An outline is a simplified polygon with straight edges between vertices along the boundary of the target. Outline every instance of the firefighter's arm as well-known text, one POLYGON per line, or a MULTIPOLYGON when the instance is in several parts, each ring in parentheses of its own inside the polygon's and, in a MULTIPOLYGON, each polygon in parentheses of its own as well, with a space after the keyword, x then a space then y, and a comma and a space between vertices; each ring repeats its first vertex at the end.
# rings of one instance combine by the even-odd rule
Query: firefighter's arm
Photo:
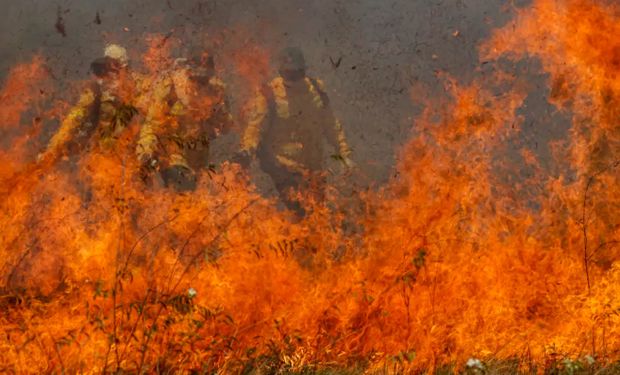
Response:
POLYGON ((346 166, 350 168, 355 167, 356 163, 350 158, 352 152, 348 144, 341 122, 332 114, 332 121, 329 122, 332 128, 330 133, 333 134, 329 138, 333 139, 330 141, 338 153, 335 157, 339 160, 343 162, 346 166))
POLYGON ((157 142, 156 131, 159 125, 152 113, 147 113, 147 116, 139 131, 139 135, 136 147, 136 157, 142 162, 147 162, 154 157, 157 146, 157 142))
POLYGON ((230 132, 234 125, 234 121, 227 102, 224 102, 220 108, 218 108, 216 115, 216 119, 218 126, 218 134, 216 135, 222 134, 226 134, 230 132))
POLYGON ((249 101, 245 107, 244 111, 246 122, 246 127, 241 136, 240 143, 240 150, 232 157, 231 161, 240 165, 245 168, 249 167, 254 156, 256 148, 257 148, 260 141, 261 126, 262 127, 268 112, 268 107, 267 100, 263 94, 259 91, 254 98, 249 101))
POLYGON ((322 100, 327 119, 323 126, 327 127, 324 129, 327 140, 334 148, 337 152, 336 157, 344 162, 347 166, 351 167, 356 164, 350 159, 351 151, 347 141, 343 127, 339 119, 334 114, 325 91, 324 85, 322 81, 317 79, 316 82, 321 95, 322 100))
POLYGON ((226 95, 226 87, 224 83, 220 80, 216 78, 212 78, 210 82, 213 86, 217 88, 220 93, 221 102, 217 104, 216 112, 214 115, 216 121, 218 134, 227 134, 233 127, 233 118, 231 114, 229 98, 226 95))
POLYGON ((38 159, 40 160, 57 157, 63 147, 71 138, 75 130, 87 117, 95 100, 95 94, 91 89, 87 89, 80 97, 77 104, 73 107, 71 109, 61 123, 60 127, 50 140, 50 141, 45 151, 39 155, 38 159))
POLYGON ((251 153, 257 148, 260 138, 260 131, 267 114, 268 110, 267 100, 261 92, 258 92, 256 96, 249 102, 245 112, 247 121, 247 125, 245 130, 242 135, 240 148, 242 152, 251 153))
POLYGON ((341 122, 335 117, 333 117, 334 131, 336 135, 336 142, 339 153, 343 158, 348 159, 351 154, 351 150, 348 144, 341 122))

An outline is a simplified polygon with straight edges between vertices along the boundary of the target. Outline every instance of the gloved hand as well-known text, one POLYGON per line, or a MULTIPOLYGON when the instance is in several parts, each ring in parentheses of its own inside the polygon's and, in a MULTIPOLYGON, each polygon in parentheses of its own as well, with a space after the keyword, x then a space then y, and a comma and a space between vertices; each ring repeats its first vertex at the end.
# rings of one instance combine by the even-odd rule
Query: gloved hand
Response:
POLYGON ((245 151, 240 151, 234 154, 231 160, 232 163, 236 163, 240 165, 241 167, 246 169, 250 167, 253 157, 253 155, 248 151, 243 150, 245 151))
POLYGON ((357 165, 353 160, 348 157, 344 157, 343 160, 343 162, 347 169, 351 169, 356 167, 357 165))
POLYGON ((351 159, 347 156, 343 156, 340 154, 335 154, 331 156, 332 159, 341 163, 346 169, 350 169, 355 168, 357 164, 351 159))
POLYGON ((159 160, 157 156, 153 155, 150 155, 143 157, 141 161, 141 166, 146 169, 151 170, 155 170, 158 168, 159 164, 159 160))

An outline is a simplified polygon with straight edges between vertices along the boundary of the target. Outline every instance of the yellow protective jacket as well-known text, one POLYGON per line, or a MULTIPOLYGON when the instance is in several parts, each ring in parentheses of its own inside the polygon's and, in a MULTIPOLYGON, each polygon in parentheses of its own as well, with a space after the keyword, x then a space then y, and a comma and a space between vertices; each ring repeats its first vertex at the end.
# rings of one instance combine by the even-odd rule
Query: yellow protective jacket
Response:
POLYGON ((219 134, 228 131, 232 124, 232 120, 225 97, 225 85, 216 78, 211 78, 207 84, 201 85, 196 85, 188 79, 188 72, 184 69, 179 69, 170 73, 164 74, 153 84, 151 99, 144 123, 141 127, 137 143, 136 152, 138 159, 144 162, 156 157, 163 166, 179 165, 192 169, 204 167, 208 157, 208 150, 209 142, 219 134))
POLYGON ((99 147, 112 147, 115 140, 123 131, 134 116, 138 114, 141 100, 140 94, 141 86, 144 82, 142 77, 132 74, 125 82, 123 90, 125 90, 124 99, 114 90, 105 89, 98 83, 91 84, 80 96, 77 102, 63 119, 57 132, 53 135, 41 157, 54 159, 62 154, 77 155, 96 140, 99 147))
POLYGON ((247 126, 241 140, 241 151, 256 152, 258 157, 264 162, 273 163, 295 172, 302 172, 308 170, 315 171, 323 169, 323 144, 325 140, 334 148, 337 155, 342 158, 348 158, 351 152, 341 124, 333 113, 322 82, 308 77, 297 82, 288 83, 281 77, 277 77, 257 93, 246 110, 247 126))

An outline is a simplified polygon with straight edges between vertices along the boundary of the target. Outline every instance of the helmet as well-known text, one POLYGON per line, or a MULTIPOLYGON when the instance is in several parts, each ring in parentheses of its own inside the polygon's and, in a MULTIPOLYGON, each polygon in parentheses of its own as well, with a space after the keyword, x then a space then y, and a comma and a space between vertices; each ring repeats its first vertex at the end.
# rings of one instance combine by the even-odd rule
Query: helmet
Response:
POLYGON ((286 70, 291 71, 304 70, 306 69, 306 65, 303 53, 299 48, 295 47, 287 47, 281 51, 279 58, 280 70, 286 70))
POLYGON ((113 59, 118 60, 122 66, 126 66, 128 63, 128 57, 127 50, 123 47, 117 44, 109 44, 105 46, 104 52, 104 56, 113 59))
POLYGON ((306 67, 305 60, 302 52, 299 48, 293 47, 288 47, 281 51, 279 58, 279 72, 284 79, 288 81, 296 81, 304 78, 306 67))

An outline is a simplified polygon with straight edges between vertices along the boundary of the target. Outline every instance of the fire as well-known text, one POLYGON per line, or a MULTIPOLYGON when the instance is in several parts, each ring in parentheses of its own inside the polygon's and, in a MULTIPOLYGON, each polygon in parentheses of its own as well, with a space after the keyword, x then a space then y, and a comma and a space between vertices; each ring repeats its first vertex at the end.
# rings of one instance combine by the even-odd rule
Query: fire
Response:
MULTIPOLYGON (((567 140, 551 144, 554 155, 570 155, 568 168, 556 176, 545 172, 534 150, 520 149, 520 161, 533 175, 506 182, 501 174, 518 166, 498 157, 522 130, 524 103, 531 89, 521 78, 500 69, 466 84, 444 74, 446 97, 429 99, 415 124, 415 134, 399 152, 398 175, 379 191, 358 193, 355 211, 348 210, 346 197, 336 188, 329 189, 325 203, 301 196, 310 214, 298 223, 260 194, 237 164, 225 163, 215 171, 202 172, 195 192, 179 194, 169 190, 146 187, 138 177, 133 143, 142 118, 134 118, 112 152, 92 147, 73 165, 36 161, 29 142, 15 141, 2 155, 2 161, 20 154, 12 171, 0 173, 3 194, 0 245, 0 320, 3 328, 0 340, 2 372, 103 372, 216 371, 233 374, 249 368, 295 371, 324 367, 362 367, 363 371, 410 372, 479 365, 473 358, 514 364, 513 370, 539 370, 559 365, 559 360, 591 358, 603 365, 620 359, 620 270, 618 260, 620 190, 618 186, 620 130, 617 123, 620 62, 620 7, 583 0, 536 0, 480 47, 481 61, 536 59, 548 77, 549 103, 572 120, 567 140)), ((18 130, 31 124, 21 124, 22 115, 35 104, 36 89, 21 85, 23 78, 45 75, 40 58, 14 69, 1 90, 0 129, 18 130)), ((143 60, 145 88, 174 64, 167 37, 153 36, 143 60)), ((268 52, 255 47, 257 64, 249 64, 247 52, 234 56, 235 70, 255 90, 268 70, 268 52)), ((157 105, 146 95, 140 105, 157 105)), ((122 91, 128 96, 135 95, 134 87, 122 91)))
POLYGON ((53 115, 52 110, 44 114, 42 108, 48 96, 52 94, 48 80, 48 74, 45 69, 42 57, 36 55, 30 62, 16 66, 9 73, 0 92, 0 100, 3 104, 0 110, 0 131, 3 137, 3 150, 0 154, 1 165, 0 170, 0 177, 8 177, 24 164, 26 144, 37 135, 41 127, 41 120, 44 116, 49 117, 53 115), (26 110, 30 110, 30 123, 24 124, 21 117, 26 110), (16 146, 14 151, 10 153, 4 152, 11 142, 16 146))

